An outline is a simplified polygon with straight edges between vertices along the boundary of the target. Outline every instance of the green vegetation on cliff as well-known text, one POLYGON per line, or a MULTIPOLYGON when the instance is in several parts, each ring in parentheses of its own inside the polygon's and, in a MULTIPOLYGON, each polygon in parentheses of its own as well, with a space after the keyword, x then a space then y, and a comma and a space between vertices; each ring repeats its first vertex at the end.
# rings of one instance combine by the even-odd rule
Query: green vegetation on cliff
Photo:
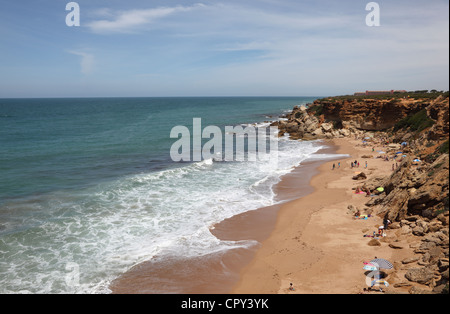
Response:
POLYGON ((394 129, 394 131, 399 131, 397 130, 409 128, 412 131, 416 131, 420 132, 432 126, 436 122, 428 116, 427 113, 426 109, 422 109, 422 110, 414 114, 408 116, 404 118, 395 124, 394 129))
POLYGON ((425 90, 419 90, 415 91, 411 91, 404 93, 399 93, 380 95, 368 95, 370 96, 362 95, 346 95, 330 97, 325 97, 319 100, 339 101, 344 100, 350 101, 357 100, 369 99, 380 100, 394 100, 407 98, 411 99, 430 100, 434 99, 440 96, 445 97, 443 98, 449 97, 449 91, 441 91, 433 90, 429 91, 425 90))

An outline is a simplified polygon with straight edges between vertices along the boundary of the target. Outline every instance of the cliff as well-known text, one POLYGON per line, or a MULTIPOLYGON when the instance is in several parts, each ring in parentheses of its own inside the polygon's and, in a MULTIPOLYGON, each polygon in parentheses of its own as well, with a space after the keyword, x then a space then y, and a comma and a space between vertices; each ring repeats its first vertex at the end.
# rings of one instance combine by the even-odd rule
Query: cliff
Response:
POLYGON ((411 96, 400 96, 379 99, 344 96, 319 99, 306 106, 294 107, 291 113, 285 116, 286 120, 274 123, 279 127, 281 135, 288 133, 294 138, 308 139, 329 138, 337 136, 347 136, 351 134, 361 134, 368 131, 397 131, 413 124, 414 131, 423 131, 423 129, 431 127, 429 139, 438 140, 448 135, 449 121, 448 109, 449 101, 448 93, 438 93, 436 94, 415 94, 411 96))
MULTIPOLYGON (((408 260, 398 261, 403 272, 401 276, 395 272, 390 275, 389 282, 399 286, 411 286, 410 293, 423 293, 431 291, 435 293, 448 293, 449 267, 449 103, 448 92, 418 97, 400 97, 388 99, 371 99, 360 97, 335 97, 317 100, 312 104, 294 108, 283 120, 273 123, 279 127, 280 135, 289 134, 290 138, 306 140, 340 137, 350 137, 362 140, 360 145, 382 146, 385 153, 383 157, 399 165, 390 176, 382 177, 372 174, 355 178, 360 182, 362 190, 372 191, 381 186, 384 191, 366 203, 363 211, 392 221, 390 236, 383 239, 393 249, 414 248, 414 254, 408 260), (416 284, 428 286, 428 289, 420 289, 416 284)), ((376 153, 362 158, 382 158, 376 153)))

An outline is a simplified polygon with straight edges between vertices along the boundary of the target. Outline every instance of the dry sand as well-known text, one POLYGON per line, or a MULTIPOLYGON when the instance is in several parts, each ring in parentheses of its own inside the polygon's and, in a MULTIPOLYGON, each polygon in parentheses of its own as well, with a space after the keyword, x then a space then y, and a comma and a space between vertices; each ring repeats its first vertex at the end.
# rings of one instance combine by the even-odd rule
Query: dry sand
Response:
POLYGON ((351 155, 340 160, 307 162, 302 164, 291 173, 283 177, 275 189, 281 199, 293 199, 283 204, 267 207, 232 217, 214 226, 211 231, 218 239, 234 241, 252 239, 261 244, 248 250, 241 249, 189 259, 155 259, 138 265, 111 284, 112 293, 170 293, 207 294, 224 293, 247 294, 348 294, 359 293, 367 286, 363 263, 376 257, 396 261, 412 255, 408 250, 392 250, 386 242, 379 246, 368 246, 369 238, 364 238, 363 234, 372 234, 382 222, 381 217, 372 217, 367 220, 355 220, 348 212, 348 204, 362 209, 369 199, 361 194, 355 194, 352 188, 362 183, 351 179, 356 173, 362 171, 369 175, 389 175, 392 170, 392 163, 379 159, 362 159, 363 155, 372 154, 372 147, 362 147, 360 140, 341 138, 329 141, 335 147, 321 152, 351 155), (360 167, 351 169, 350 165, 353 160, 360 161, 360 167), (288 290, 291 282, 295 291, 288 290), (364 170, 366 160, 369 167, 364 170), (334 162, 336 169, 331 170, 334 162))
POLYGON ((403 257, 394 254, 407 256, 407 252, 399 252, 392 249, 385 243, 380 246, 368 246, 369 238, 364 238, 363 234, 372 234, 382 222, 381 217, 371 217, 366 220, 356 220, 348 212, 348 204, 362 209, 368 198, 361 194, 355 194, 352 188, 362 183, 351 179, 357 172, 363 171, 367 174, 388 175, 392 170, 392 163, 377 158, 365 159, 360 158, 366 154, 372 154, 372 147, 361 147, 361 140, 343 139, 334 139, 333 143, 337 145, 339 154, 350 154, 350 158, 326 162, 319 167, 319 174, 313 177, 310 183, 314 189, 312 193, 282 206, 279 212, 277 221, 271 235, 265 240, 253 259, 241 272, 239 282, 234 286, 232 293, 246 294, 251 293, 265 294, 286 293, 311 294, 350 294, 362 292, 367 287, 363 262, 371 260, 375 257, 396 260, 403 257), (360 163, 359 168, 351 168, 350 163, 357 159, 360 163), (289 290, 289 283, 293 283, 294 291, 289 290), (366 159, 369 167, 364 169, 366 159), (336 165, 336 169, 332 170, 332 163, 336 165), (342 166, 337 168, 339 160, 342 166))

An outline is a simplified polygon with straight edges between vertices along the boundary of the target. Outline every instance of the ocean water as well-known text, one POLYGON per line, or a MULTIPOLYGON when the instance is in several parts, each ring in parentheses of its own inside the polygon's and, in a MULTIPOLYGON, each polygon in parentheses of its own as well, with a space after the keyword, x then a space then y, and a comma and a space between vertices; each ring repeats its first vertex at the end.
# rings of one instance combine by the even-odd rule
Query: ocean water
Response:
POLYGON ((325 146, 320 142, 291 141, 287 137, 277 138, 278 154, 276 165, 266 160, 235 162, 222 162, 209 159, 196 162, 174 163, 170 157, 170 149, 176 139, 170 138, 170 130, 176 126, 192 127, 193 118, 202 118, 202 126, 214 125, 218 126, 255 125, 263 127, 294 106, 312 102, 315 98, 296 97, 284 98, 231 97, 217 98, 119 98, 65 99, 0 99, 0 293, 109 293, 108 284, 134 265, 158 255, 200 256, 233 248, 255 245, 253 241, 220 241, 208 232, 211 225, 234 215, 280 202, 273 190, 274 185, 295 166, 308 159, 326 159, 334 156, 315 154, 325 146))

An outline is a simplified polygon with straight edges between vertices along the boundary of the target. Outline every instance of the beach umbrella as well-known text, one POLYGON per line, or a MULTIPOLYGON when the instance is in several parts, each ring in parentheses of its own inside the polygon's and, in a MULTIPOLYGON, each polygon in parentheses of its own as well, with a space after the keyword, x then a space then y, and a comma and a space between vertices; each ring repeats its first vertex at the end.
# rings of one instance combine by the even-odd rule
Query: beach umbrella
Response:
POLYGON ((376 279, 371 282, 371 287, 373 287, 375 285, 384 285, 385 287, 389 287, 389 283, 385 280, 376 279))
POLYGON ((407 142, 401 142, 403 143, 400 145, 405 146, 407 145, 407 142))
POLYGON ((385 269, 392 269, 393 267, 392 263, 384 259, 377 258, 370 261, 370 264, 377 266, 378 268, 385 269))
POLYGON ((380 192, 383 192, 384 190, 384 188, 382 187, 378 187, 376 190, 380 192))
POLYGON ((404 152, 398 152, 395 154, 402 154, 404 152))
POLYGON ((367 264, 362 268, 365 270, 374 271, 378 269, 377 267, 371 264, 367 264))

